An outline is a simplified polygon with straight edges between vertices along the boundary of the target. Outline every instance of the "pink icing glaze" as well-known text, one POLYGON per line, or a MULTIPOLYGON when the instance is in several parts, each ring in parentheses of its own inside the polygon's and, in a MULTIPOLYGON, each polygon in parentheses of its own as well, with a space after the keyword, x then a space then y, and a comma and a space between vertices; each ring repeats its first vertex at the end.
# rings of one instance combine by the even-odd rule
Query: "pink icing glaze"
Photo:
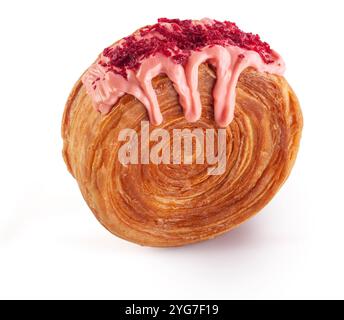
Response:
MULTIPOLYGON (((183 108, 186 119, 192 123, 200 119, 202 107, 198 87, 198 69, 202 63, 207 62, 215 67, 217 79, 213 92, 215 120, 219 126, 224 127, 230 124, 234 116, 237 82, 243 70, 249 67, 253 67, 259 71, 282 75, 285 69, 285 65, 282 59, 277 53, 273 52, 275 58, 273 63, 266 64, 257 52, 230 45, 226 46, 214 45, 192 52, 185 66, 176 63, 169 57, 159 54, 145 59, 137 71, 127 70, 127 80, 121 75, 111 72, 107 72, 106 68, 98 63, 100 59, 106 60, 102 55, 87 71, 82 78, 83 83, 94 104, 96 110, 106 115, 122 95, 131 94, 144 104, 147 110, 151 123, 155 125, 161 124, 163 120, 156 94, 152 85, 152 79, 160 74, 166 74, 172 82, 176 91, 179 95, 179 102, 183 108)), ((211 23, 211 19, 205 19, 194 23, 211 23)))

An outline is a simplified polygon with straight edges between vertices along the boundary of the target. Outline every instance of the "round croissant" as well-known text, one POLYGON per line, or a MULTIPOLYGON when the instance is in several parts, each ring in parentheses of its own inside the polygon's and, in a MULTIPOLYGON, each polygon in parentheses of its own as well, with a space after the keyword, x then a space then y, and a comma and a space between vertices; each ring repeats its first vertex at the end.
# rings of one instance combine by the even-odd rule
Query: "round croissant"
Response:
MULTIPOLYGON (((254 215, 268 203, 286 180, 294 163, 298 149, 302 127, 302 116, 297 98, 285 79, 281 76, 259 72, 252 68, 247 68, 240 76, 236 91, 236 102, 234 119, 226 129, 227 137, 226 172, 221 175, 207 175, 208 164, 175 165, 171 164, 139 164, 124 166, 118 161, 118 153, 123 142, 118 142, 118 136, 121 130, 127 128, 135 129, 139 133, 142 120, 148 120, 147 112, 142 103, 131 95, 124 95, 107 115, 102 115, 94 110, 92 103, 81 81, 77 82, 68 100, 63 117, 62 133, 64 142, 63 156, 70 172, 75 178, 87 203, 99 221, 112 233, 122 238, 142 245, 155 246, 179 246, 212 238, 232 229, 254 215)), ((204 62, 199 69, 199 89, 202 105, 202 114, 200 120, 196 122, 186 121, 172 82, 165 75, 160 75, 152 80, 164 121, 158 126, 171 132, 177 128, 218 128, 214 118, 213 98, 212 92, 216 79, 216 74, 211 66, 204 62)))

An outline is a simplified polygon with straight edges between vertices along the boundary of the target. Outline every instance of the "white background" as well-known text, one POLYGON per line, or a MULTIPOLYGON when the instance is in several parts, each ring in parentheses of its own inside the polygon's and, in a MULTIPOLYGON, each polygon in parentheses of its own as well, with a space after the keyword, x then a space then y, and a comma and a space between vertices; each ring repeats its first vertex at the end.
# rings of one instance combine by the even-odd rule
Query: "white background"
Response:
POLYGON ((167 298, 220 299, 344 298, 344 197, 343 146, 344 119, 343 1, 219 1, 213 0, 133 1, 32 1, 0 1, 0 99, 1 103, 0 150, 0 298, 62 298, 163 299, 167 298), (106 231, 95 219, 81 197, 76 183, 66 170, 61 154, 60 123, 66 99, 74 83, 103 48, 140 27, 165 16, 184 18, 212 18, 235 21, 244 30, 258 33, 284 57, 288 68, 286 76, 298 95, 303 109, 305 124, 300 153, 290 179, 270 204, 257 216, 239 228, 217 239, 203 243, 175 249, 157 249, 141 247, 116 238, 106 231))

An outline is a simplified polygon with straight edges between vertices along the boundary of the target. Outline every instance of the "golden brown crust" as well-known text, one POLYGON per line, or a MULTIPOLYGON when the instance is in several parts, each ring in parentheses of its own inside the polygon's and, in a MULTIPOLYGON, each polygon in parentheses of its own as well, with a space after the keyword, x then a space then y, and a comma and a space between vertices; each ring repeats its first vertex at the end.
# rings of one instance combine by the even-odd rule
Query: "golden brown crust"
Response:
MULTIPOLYGON (((247 69, 241 75, 237 88, 237 100, 234 120, 227 129, 227 161, 226 172, 219 176, 210 176, 206 175, 208 164, 200 165, 130 165, 126 167, 120 164, 117 157, 118 150, 122 143, 118 143, 118 135, 121 129, 132 128, 138 131, 142 120, 148 120, 145 108, 140 102, 131 96, 125 95, 108 115, 104 116, 95 111, 89 98, 80 80, 76 84, 68 100, 63 117, 62 132, 64 143, 63 155, 68 168, 76 179, 87 203, 98 219, 108 230, 120 237, 142 245, 157 246, 178 246, 213 238, 241 224, 260 210, 271 200, 289 175, 297 154, 302 128, 302 115, 297 98, 284 78, 247 69)), ((187 123, 178 101, 178 97, 169 79, 165 76, 159 76, 153 80, 164 119, 161 127, 170 131, 176 128, 217 128, 213 115, 212 89, 216 79, 214 71, 205 63, 199 70, 199 89, 203 106, 202 117, 197 123, 187 123)))

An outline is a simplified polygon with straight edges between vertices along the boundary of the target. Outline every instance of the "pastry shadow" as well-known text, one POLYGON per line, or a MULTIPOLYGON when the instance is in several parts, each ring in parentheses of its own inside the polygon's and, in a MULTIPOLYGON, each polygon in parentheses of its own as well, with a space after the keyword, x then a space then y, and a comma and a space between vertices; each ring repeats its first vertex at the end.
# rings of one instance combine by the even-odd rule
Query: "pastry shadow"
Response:
MULTIPOLYGON (((152 247, 139 245, 119 238, 113 235, 108 231, 102 228, 100 229, 104 232, 96 232, 91 235, 87 234, 76 236, 75 234, 63 237, 63 242, 67 242, 69 246, 71 245, 89 251, 94 251, 112 254, 119 250, 124 250, 128 252, 145 252, 149 254, 158 255, 162 254, 167 256, 177 254, 202 254, 219 255, 240 250, 248 250, 271 244, 264 221, 261 220, 259 216, 256 216, 227 232, 214 238, 195 243, 182 246, 172 247, 152 247)), ((268 211, 264 213, 269 215, 269 208, 268 211)))
POLYGON ((184 253, 206 253, 217 254, 226 253, 233 251, 256 247, 262 245, 267 239, 264 235, 263 226, 257 219, 253 219, 239 226, 228 232, 209 240, 178 247, 154 247, 142 246, 125 241, 109 234, 104 236, 84 237, 80 238, 72 237, 68 239, 68 242, 92 250, 114 252, 118 247, 122 250, 146 250, 153 254, 157 254, 161 253, 165 254, 184 253))
POLYGON ((182 250, 189 252, 189 251, 198 252, 199 251, 205 253, 208 251, 212 253, 227 253, 231 251, 235 251, 241 249, 259 246, 262 242, 267 241, 262 231, 263 227, 257 219, 253 219, 227 232, 212 239, 196 243, 181 247, 170 248, 169 250, 176 251, 182 250))

